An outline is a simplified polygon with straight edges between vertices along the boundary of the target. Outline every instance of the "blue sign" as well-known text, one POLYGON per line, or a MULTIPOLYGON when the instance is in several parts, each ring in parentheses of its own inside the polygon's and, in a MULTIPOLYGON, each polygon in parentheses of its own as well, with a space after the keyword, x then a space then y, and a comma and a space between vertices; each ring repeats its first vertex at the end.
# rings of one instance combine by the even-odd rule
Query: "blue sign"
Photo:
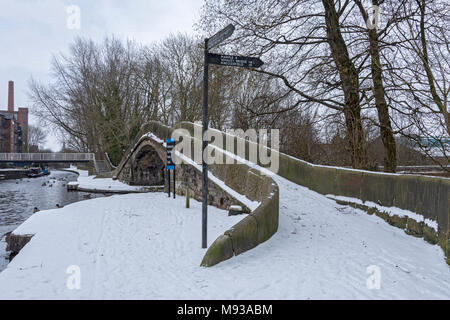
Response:
POLYGON ((175 145, 175 140, 173 139, 167 139, 166 142, 167 161, 166 169, 169 170, 174 170, 175 168, 175 164, 173 163, 172 154, 173 149, 175 145))

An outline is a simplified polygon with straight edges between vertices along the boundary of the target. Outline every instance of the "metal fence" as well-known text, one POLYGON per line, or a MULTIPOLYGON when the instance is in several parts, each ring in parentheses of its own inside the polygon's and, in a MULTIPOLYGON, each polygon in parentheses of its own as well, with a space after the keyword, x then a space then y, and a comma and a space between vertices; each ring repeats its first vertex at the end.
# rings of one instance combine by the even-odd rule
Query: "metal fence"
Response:
POLYGON ((95 159, 94 153, 0 153, 0 161, 7 162, 53 162, 62 161, 67 162, 88 161, 94 161, 95 159))

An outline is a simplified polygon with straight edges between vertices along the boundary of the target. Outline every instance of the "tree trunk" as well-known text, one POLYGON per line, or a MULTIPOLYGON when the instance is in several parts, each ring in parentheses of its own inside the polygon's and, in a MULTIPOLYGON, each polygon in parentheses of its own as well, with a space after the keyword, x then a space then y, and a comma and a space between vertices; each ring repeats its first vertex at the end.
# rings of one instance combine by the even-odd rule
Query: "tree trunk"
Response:
POLYGON ((350 58, 346 44, 341 33, 337 14, 333 0, 322 0, 325 11, 325 19, 327 30, 328 41, 334 61, 337 67, 340 77, 344 94, 345 102, 344 113, 346 121, 347 136, 350 148, 351 156, 351 160, 353 168, 362 169, 367 169, 368 162, 367 159, 367 153, 365 139, 361 121, 361 112, 359 94, 359 79, 358 74, 354 65, 350 58))
MULTIPOLYGON (((384 172, 396 172, 397 158, 396 143, 392 129, 388 107, 385 96, 385 91, 382 76, 382 70, 380 58, 378 33, 376 28, 371 29, 368 28, 370 49, 369 47, 371 59, 371 69, 373 84, 374 88, 373 88, 375 103, 378 113, 380 128, 380 133, 384 148, 384 172)), ((362 10, 363 17, 367 20, 367 15, 362 7, 360 5, 360 10, 362 10)), ((378 5, 378 0, 373 0, 372 5, 378 5)))

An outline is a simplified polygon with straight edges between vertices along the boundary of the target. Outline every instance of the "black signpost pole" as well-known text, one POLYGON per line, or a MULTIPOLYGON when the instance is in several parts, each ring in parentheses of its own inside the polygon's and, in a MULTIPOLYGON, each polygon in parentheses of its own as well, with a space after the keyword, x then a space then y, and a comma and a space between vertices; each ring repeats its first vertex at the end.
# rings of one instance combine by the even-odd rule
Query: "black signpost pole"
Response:
POLYGON ((175 200, 176 196, 176 170, 174 166, 173 173, 173 197, 175 200))
POLYGON ((168 188, 168 195, 170 199, 171 193, 171 183, 170 174, 170 170, 167 170, 167 174, 168 188))
POLYGON ((208 187, 208 166, 205 157, 205 151, 208 146, 208 142, 205 138, 205 133, 208 128, 208 72, 209 74, 207 56, 208 58, 208 39, 205 39, 204 62, 203 89, 203 103, 202 136, 202 248, 207 248, 207 209, 208 187))
POLYGON ((167 170, 168 193, 169 198, 171 195, 171 176, 170 171, 172 170, 174 171, 173 176, 174 187, 173 185, 174 199, 175 197, 176 189, 175 184, 176 180, 175 169, 175 164, 173 163, 172 154, 175 145, 175 141, 172 139, 167 139, 166 142, 167 162, 166 168, 167 170))
MULTIPOLYGON (((207 213, 208 191, 208 166, 206 160, 206 151, 208 147, 208 142, 205 138, 205 134, 208 129, 208 64, 214 64, 224 66, 254 68, 258 68, 264 64, 259 58, 240 56, 228 55, 210 54, 208 51, 215 47, 231 36, 236 28, 231 24, 226 27, 208 39, 205 39, 204 60, 203 89, 203 94, 202 149, 202 248, 207 248, 207 213)), ((200 82, 200 77, 196 81, 196 87, 200 82)))

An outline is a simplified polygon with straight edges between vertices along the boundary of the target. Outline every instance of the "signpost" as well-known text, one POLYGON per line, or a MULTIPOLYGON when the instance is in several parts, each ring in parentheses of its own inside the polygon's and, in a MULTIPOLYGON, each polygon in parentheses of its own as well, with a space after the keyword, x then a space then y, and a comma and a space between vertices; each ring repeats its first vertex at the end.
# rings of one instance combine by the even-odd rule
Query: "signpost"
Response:
MULTIPOLYGON (((210 50, 218 45, 231 36, 235 30, 235 26, 231 24, 226 27, 208 39, 205 39, 204 50, 204 63, 203 86, 203 98, 202 141, 202 248, 207 248, 207 211, 208 189, 208 168, 205 156, 205 151, 208 146, 208 142, 205 138, 205 133, 209 126, 208 111, 208 82, 209 64, 214 64, 224 66, 229 66, 253 68, 257 68, 263 65, 263 62, 258 58, 240 56, 222 55, 209 53, 210 50)), ((196 86, 199 86, 201 82, 201 76, 196 81, 196 86)))
POLYGON ((207 164, 205 160, 205 151, 208 145, 208 141, 205 138, 205 133, 209 125, 208 116, 208 73, 209 73, 207 57, 208 53, 208 39, 205 39, 204 64, 203 87, 203 106, 202 129, 202 248, 207 248, 207 209, 208 187, 208 169, 207 164))
POLYGON ((176 185, 175 187, 176 179, 175 165, 172 158, 172 155, 175 144, 175 141, 172 139, 167 139, 166 142, 167 161, 166 170, 167 168, 168 189, 168 195, 170 198, 171 194, 171 181, 170 176, 171 176, 170 172, 173 171, 173 196, 175 200, 176 194, 176 185))

